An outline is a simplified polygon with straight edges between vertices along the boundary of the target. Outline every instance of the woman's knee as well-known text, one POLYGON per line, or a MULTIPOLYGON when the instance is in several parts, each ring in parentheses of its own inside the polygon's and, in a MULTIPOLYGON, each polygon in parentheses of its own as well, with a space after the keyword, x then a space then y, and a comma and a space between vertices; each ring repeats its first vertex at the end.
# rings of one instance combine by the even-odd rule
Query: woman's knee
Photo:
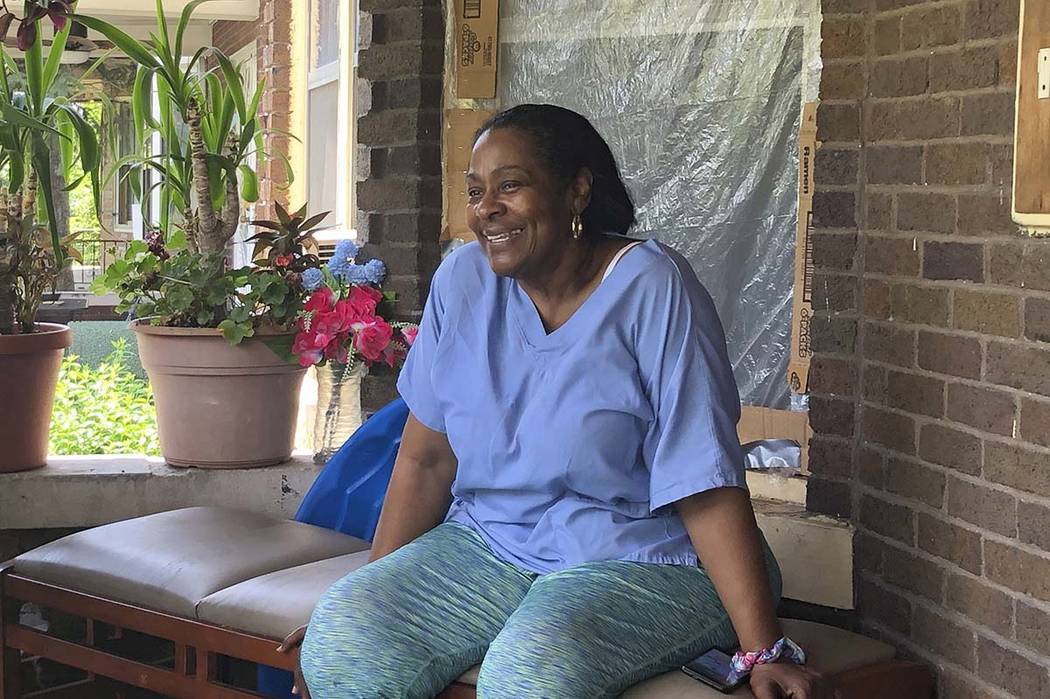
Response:
POLYGON ((482 663, 477 683, 478 699, 535 699, 555 697, 562 699, 593 699, 604 696, 602 689, 603 683, 583 657, 578 654, 579 643, 551 636, 548 629, 543 635, 533 633, 523 637, 518 634, 501 635, 492 643, 482 663))
POLYGON ((314 699, 363 699, 377 697, 400 697, 406 694, 398 691, 396 675, 383 672, 385 652, 394 650, 375 636, 374 631, 381 627, 369 609, 371 603, 367 594, 367 583, 360 574, 362 569, 343 578, 327 590, 318 601, 310 620, 300 653, 300 662, 305 680, 314 699))

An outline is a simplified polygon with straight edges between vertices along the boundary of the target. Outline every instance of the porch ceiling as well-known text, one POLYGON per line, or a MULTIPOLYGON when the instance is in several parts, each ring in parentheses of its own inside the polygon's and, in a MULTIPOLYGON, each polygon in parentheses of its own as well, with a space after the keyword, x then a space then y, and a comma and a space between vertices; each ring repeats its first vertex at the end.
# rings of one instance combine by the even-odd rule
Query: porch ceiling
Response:
MULTIPOLYGON (((126 0, 81 0, 78 4, 78 12, 98 16, 111 22, 153 20, 155 3, 142 0, 130 3, 126 0)), ((230 20, 254 20, 258 18, 260 5, 258 0, 215 0, 201 5, 194 11, 194 18, 199 21, 230 20)), ((190 0, 163 0, 164 11, 170 16, 177 17, 190 0)))
MULTIPOLYGON (((154 3, 147 0, 130 1, 126 0, 79 0, 78 12, 95 16, 114 24, 135 38, 142 40, 148 39, 150 34, 156 30, 154 3)), ((202 4, 195 9, 193 19, 185 35, 185 52, 190 55, 200 47, 210 45, 212 41, 211 24, 218 20, 253 21, 258 19, 260 8, 259 0, 216 0, 202 4)), ((163 4, 170 21, 176 22, 184 7, 188 4, 189 0, 163 0, 163 4)), ((92 39, 101 39, 100 35, 92 31, 88 34, 92 39)))

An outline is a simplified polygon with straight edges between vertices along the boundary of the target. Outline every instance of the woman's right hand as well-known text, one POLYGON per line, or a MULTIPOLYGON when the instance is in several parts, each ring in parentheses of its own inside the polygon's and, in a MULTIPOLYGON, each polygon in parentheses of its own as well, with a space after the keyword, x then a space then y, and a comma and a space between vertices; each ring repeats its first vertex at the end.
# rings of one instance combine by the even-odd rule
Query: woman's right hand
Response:
MULTIPOLYGON (((298 650, 302 643, 306 633, 307 626, 303 625, 287 635, 278 648, 278 652, 289 653, 298 650)), ((304 699, 310 699, 309 691, 306 683, 303 677, 299 657, 297 652, 296 663, 292 693, 300 695, 304 699)))

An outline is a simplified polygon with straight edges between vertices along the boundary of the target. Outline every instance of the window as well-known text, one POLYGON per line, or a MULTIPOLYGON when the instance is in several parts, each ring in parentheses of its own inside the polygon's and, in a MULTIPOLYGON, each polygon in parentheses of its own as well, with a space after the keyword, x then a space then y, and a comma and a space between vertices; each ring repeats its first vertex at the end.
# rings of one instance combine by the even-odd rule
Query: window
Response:
POLYGON ((306 105, 306 196, 311 213, 331 212, 323 224, 333 238, 347 237, 352 224, 352 182, 350 160, 353 127, 351 115, 353 33, 351 27, 351 16, 356 16, 356 5, 342 0, 309 0, 308 67, 306 105))
MULTIPOLYGON (((152 221, 155 202, 153 196, 148 200, 144 208, 140 205, 140 198, 136 195, 132 165, 122 165, 115 181, 114 228, 126 232, 130 230, 134 238, 141 239, 145 228, 144 221, 152 221)), ((139 152, 134 141, 134 131, 131 105, 127 102, 116 102, 114 106, 115 112, 117 147, 116 154, 117 159, 139 152)), ((152 173, 147 167, 139 171, 140 194, 151 190, 152 173)))

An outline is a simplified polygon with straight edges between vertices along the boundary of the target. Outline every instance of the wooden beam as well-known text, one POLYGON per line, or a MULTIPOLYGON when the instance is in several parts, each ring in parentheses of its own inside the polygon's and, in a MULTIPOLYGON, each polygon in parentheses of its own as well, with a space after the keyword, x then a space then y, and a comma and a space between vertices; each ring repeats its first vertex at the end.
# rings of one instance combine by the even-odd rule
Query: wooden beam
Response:
POLYGON ((270 640, 236 631, 222 628, 164 613, 110 600, 52 585, 42 583, 13 574, 4 575, 5 597, 31 602, 82 617, 86 617, 112 625, 137 631, 173 641, 223 653, 241 659, 290 670, 294 669, 294 659, 287 654, 277 653, 276 648, 281 639, 270 640))

